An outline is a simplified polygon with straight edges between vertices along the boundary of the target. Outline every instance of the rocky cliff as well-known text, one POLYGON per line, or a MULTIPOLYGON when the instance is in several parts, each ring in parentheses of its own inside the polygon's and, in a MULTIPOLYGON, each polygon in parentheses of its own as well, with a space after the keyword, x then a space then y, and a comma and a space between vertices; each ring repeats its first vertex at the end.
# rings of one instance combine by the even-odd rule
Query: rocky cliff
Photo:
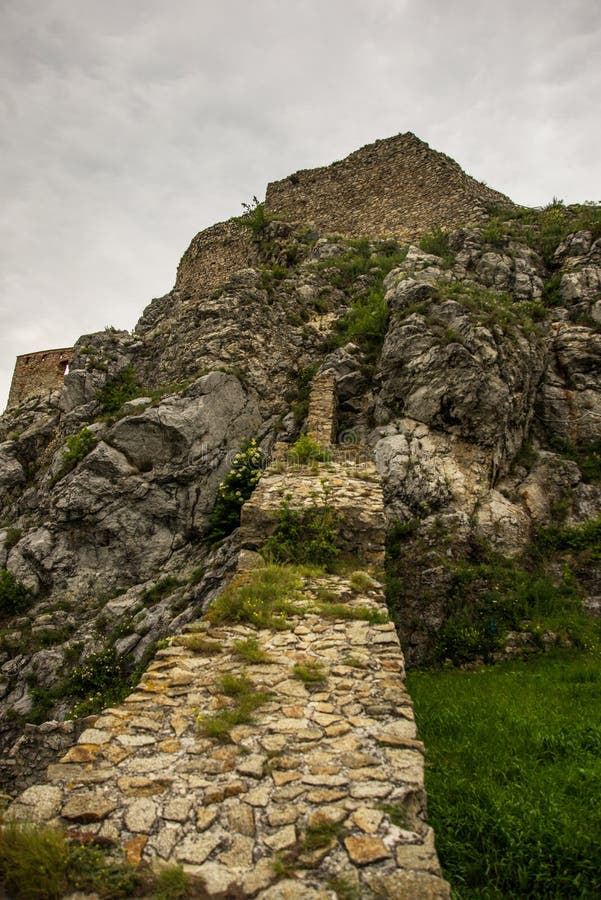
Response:
MULTIPOLYGON (((219 489, 245 439, 255 438, 267 460, 306 430, 308 386, 317 372, 336 386, 335 406, 326 420, 339 454, 358 450, 375 463, 382 482, 388 537, 386 564, 388 602, 409 661, 501 654, 513 644, 578 640, 576 631, 537 630, 517 601, 516 577, 594 612, 601 592, 597 544, 601 509, 601 216, 596 206, 523 210, 464 175, 456 164, 417 141, 393 139, 366 149, 329 169, 300 174, 268 189, 267 204, 196 238, 182 260, 173 292, 147 306, 133 334, 110 330, 79 338, 62 389, 26 400, 0 418, 1 724, 4 790, 13 793, 33 783, 103 706, 122 699, 124 685, 135 685, 162 640, 180 631, 209 607, 236 568, 244 527, 215 542, 213 513, 219 489), (411 215, 395 199, 414 171, 411 215)), ((342 519, 357 522, 362 501, 351 495, 342 519)), ((276 510, 285 494, 283 486, 271 504, 276 510)))

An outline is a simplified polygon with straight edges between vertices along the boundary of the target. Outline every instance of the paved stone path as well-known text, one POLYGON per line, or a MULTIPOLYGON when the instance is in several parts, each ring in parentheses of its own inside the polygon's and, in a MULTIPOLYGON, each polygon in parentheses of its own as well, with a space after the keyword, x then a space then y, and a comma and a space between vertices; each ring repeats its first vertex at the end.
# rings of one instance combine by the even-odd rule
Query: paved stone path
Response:
MULTIPOLYGON (((205 618, 172 639, 169 647, 160 651, 135 690, 120 706, 105 710, 58 763, 48 767, 47 781, 24 791, 8 810, 11 817, 90 832, 122 844, 129 859, 179 864, 204 879, 210 894, 241 888, 242 895, 270 900, 347 897, 374 898, 449 898, 449 887, 441 878, 431 828, 426 824, 422 745, 417 738, 411 701, 403 685, 403 657, 393 624, 388 622, 382 586, 375 576, 299 575, 294 611, 285 630, 256 629, 244 624, 214 626, 205 618), (197 721, 235 703, 224 691, 223 676, 244 676, 255 690, 270 695, 249 724, 234 725, 227 744, 205 736, 197 721), (242 659, 235 645, 254 637, 268 659, 254 665, 242 659), (295 665, 318 671, 320 680, 307 684, 294 675, 295 665), (324 616, 322 603, 330 603, 330 613, 324 616), (370 615, 370 621, 352 617, 370 615)), ((243 551, 237 580, 247 579, 258 548, 272 527, 282 495, 298 506, 328 502, 343 515, 346 535, 356 537, 353 546, 372 566, 383 560, 384 522, 381 489, 372 463, 340 461, 287 470, 281 461, 271 464, 243 513, 243 551)))

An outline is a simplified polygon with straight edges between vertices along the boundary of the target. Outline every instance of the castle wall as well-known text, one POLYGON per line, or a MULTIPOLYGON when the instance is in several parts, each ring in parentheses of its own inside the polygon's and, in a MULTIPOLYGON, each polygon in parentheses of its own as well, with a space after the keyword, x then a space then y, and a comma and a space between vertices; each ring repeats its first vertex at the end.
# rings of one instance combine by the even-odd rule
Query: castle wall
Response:
POLYGON ((234 221, 230 220, 212 226, 196 235, 183 256, 178 267, 175 289, 185 294, 198 294, 206 296, 220 286, 237 270, 253 264, 256 260, 256 252, 249 235, 248 231, 234 221))
POLYGON ((63 384, 65 372, 72 356, 73 348, 61 348, 35 352, 21 355, 17 357, 7 404, 7 409, 17 406, 26 399, 46 393, 60 388, 63 384))
POLYGON ((435 226, 454 228, 477 222, 486 215, 486 203, 512 203, 507 197, 466 175, 458 164, 448 156, 435 151, 410 132, 367 145, 342 160, 321 168, 300 171, 267 186, 266 205, 268 211, 285 219, 314 223, 319 229, 354 237, 378 237, 393 236, 405 239, 415 238, 435 226))
MULTIPOLYGON (((414 239, 435 226, 455 228, 479 222, 487 215, 486 204, 511 204, 509 198, 468 176, 453 159, 436 151, 409 132, 375 142, 328 166, 298 172, 267 186, 265 206, 268 213, 285 221, 312 223, 325 233, 339 233, 349 237, 396 237, 402 239, 414 239)), ((221 286, 236 270, 257 264, 257 252, 247 231, 230 219, 198 233, 183 256, 178 269, 175 289, 186 295, 207 295, 221 286)))

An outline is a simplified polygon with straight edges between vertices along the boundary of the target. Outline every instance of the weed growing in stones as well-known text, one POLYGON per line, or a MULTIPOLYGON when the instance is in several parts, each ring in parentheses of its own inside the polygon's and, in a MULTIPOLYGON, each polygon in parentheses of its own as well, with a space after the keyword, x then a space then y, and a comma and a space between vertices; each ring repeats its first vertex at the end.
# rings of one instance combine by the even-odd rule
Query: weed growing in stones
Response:
POLYGON ((326 674, 321 663, 313 661, 308 661, 304 663, 293 666, 293 676, 302 682, 307 685, 312 685, 323 684, 326 679, 326 674))
POLYGON ((374 580, 367 572, 361 571, 357 571, 352 573, 349 580, 351 588, 354 593, 362 593, 370 591, 376 586, 374 580))
POLYGON ((189 650, 206 655, 217 655, 222 652, 222 645, 217 641, 209 639, 200 634, 188 634, 178 636, 175 640, 176 644, 184 647, 189 650))
POLYGON ((79 462, 85 458, 96 445, 97 441, 92 431, 85 427, 76 435, 69 435, 66 441, 66 450, 63 451, 62 458, 62 463, 59 471, 52 481, 53 485, 56 483, 77 466, 79 462))
POLYGON ((387 624, 390 620, 387 614, 376 609, 365 607, 352 607, 342 603, 319 603, 317 609, 318 613, 326 618, 330 618, 346 620, 365 621, 371 624, 387 624))
POLYGON ((205 736, 217 739, 221 741, 230 741, 230 730, 237 725, 253 723, 254 719, 253 715, 255 711, 270 700, 270 695, 265 692, 255 691, 251 682, 244 673, 240 674, 225 673, 218 679, 217 688, 220 693, 232 699, 232 704, 212 714, 201 714, 197 716, 197 722, 201 731, 205 736))
POLYGON ((327 462, 331 461, 332 457, 331 451, 327 448, 322 447, 321 445, 307 434, 302 434, 287 453, 287 460, 293 464, 305 465, 311 462, 327 462))
POLYGON ((442 258, 445 268, 454 265, 455 257, 449 246, 449 233, 437 226, 423 235, 419 242, 419 246, 424 252, 429 253, 442 258))
POLYGON ((114 376, 106 381, 98 396, 103 414, 109 414, 117 412, 123 405, 123 404, 144 394, 144 390, 138 381, 135 371, 130 364, 121 370, 114 376))
POLYGON ((305 508, 292 508, 290 494, 286 497, 280 506, 276 528, 265 544, 262 552, 265 557, 276 562, 295 564, 310 563, 325 567, 332 566, 343 548, 343 543, 340 533, 340 515, 329 502, 328 492, 324 485, 324 495, 313 495, 311 507, 305 508))
POLYGON ((141 601, 144 605, 148 606, 158 602, 172 593, 183 584, 176 576, 166 576, 150 588, 146 590, 142 596, 141 601))
POLYGON ((273 662, 272 658, 261 648, 256 638, 252 637, 244 640, 234 642, 233 649, 238 657, 251 664, 264 664, 273 662))
POLYGON ((289 627, 287 616, 302 613, 302 608, 297 605, 300 598, 299 590, 302 583, 297 573, 290 567, 278 565, 269 565, 235 577, 213 602, 207 612, 207 619, 215 625, 224 622, 246 622, 260 628, 270 628, 281 630, 289 627))

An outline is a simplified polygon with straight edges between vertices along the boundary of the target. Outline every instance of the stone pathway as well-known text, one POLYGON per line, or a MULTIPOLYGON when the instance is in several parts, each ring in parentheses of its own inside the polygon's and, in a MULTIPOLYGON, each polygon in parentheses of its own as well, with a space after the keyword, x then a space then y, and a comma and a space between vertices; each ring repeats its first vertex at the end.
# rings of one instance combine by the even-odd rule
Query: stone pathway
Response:
MULTIPOLYGON (((411 701, 403 685, 403 658, 394 626, 387 621, 382 585, 373 576, 299 575, 295 606, 285 630, 256 629, 244 624, 212 625, 205 617, 159 652, 135 691, 118 707, 106 709, 57 764, 49 766, 46 783, 26 789, 9 808, 10 818, 56 824, 73 831, 90 832, 121 844, 130 860, 180 864, 205 880, 209 894, 238 889, 238 895, 276 900, 287 898, 449 898, 449 887, 441 878, 431 828, 426 824, 422 745, 417 738, 411 701), (249 724, 233 725, 227 743, 205 736, 198 720, 234 706, 222 676, 237 676, 268 696, 249 724), (256 665, 242 659, 237 644, 253 637, 267 658, 256 665), (297 677, 308 670, 314 681, 297 677)), ((277 461, 267 471, 243 513, 243 550, 238 580, 249 578, 246 570, 273 525, 282 496, 290 494, 292 505, 330 503, 342 514, 347 537, 354 535, 354 546, 372 565, 383 560, 384 522, 381 489, 372 464, 335 462, 288 470, 277 461)))

